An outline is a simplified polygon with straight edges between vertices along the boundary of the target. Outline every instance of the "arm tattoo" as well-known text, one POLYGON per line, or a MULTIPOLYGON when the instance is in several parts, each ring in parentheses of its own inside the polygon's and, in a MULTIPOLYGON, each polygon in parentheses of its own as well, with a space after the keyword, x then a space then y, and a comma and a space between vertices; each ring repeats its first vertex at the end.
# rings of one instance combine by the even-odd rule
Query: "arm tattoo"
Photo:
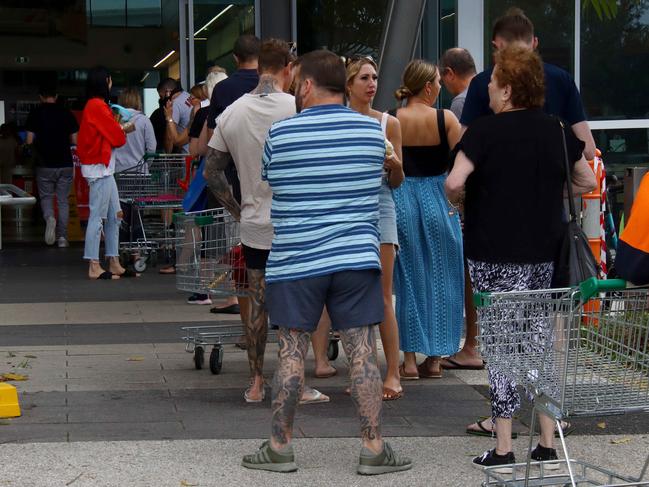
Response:
POLYGON ((249 283, 251 306, 251 312, 247 323, 245 323, 245 330, 247 346, 247 352, 251 377, 262 376, 264 357, 267 339, 268 319, 265 307, 265 271, 256 269, 247 269, 247 274, 249 283))
POLYGON ((355 328, 345 329, 340 332, 345 352, 350 361, 351 395, 353 401, 357 408, 360 420, 362 438, 366 440, 381 439, 382 382, 377 363, 375 350, 376 342, 373 326, 364 326, 355 328))
POLYGON ((304 360, 308 350, 310 336, 309 332, 281 327, 278 332, 279 344, 279 350, 278 354, 279 360, 273 381, 271 434, 274 441, 281 445, 287 445, 292 439, 293 426, 296 409, 304 387, 304 360))
POLYGON ((229 184, 225 175, 224 170, 232 160, 230 154, 209 148, 206 160, 204 173, 208 186, 214 195, 228 212, 232 215, 235 220, 240 221, 240 207, 233 195, 229 184))

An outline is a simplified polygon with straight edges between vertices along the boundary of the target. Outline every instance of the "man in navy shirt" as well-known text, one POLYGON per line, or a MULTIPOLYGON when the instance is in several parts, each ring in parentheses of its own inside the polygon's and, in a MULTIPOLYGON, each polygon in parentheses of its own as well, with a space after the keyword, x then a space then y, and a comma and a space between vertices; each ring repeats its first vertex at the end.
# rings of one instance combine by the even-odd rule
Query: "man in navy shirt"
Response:
POLYGON ((233 50, 233 56, 238 69, 226 79, 218 83, 213 90, 210 102, 210 108, 207 123, 210 138, 216 126, 216 120, 221 113, 231 104, 244 94, 248 93, 257 87, 259 81, 258 70, 258 59, 261 42, 258 38, 252 35, 241 35, 235 42, 233 50))
MULTIPOLYGON (((546 89, 544 111, 549 114, 558 116, 568 123, 577 137, 585 142, 584 154, 587 160, 592 160, 595 152, 595 144, 587 120, 579 92, 571 75, 563 69, 550 64, 544 63, 546 89)), ((504 16, 499 18, 494 25, 492 37, 492 44, 495 50, 502 49, 512 43, 519 43, 531 49, 536 49, 538 45, 538 38, 534 36, 534 28, 530 19, 519 8, 513 8, 508 10, 504 16)), ((464 130, 474 120, 482 116, 493 113, 489 107, 488 85, 494 67, 490 67, 473 78, 469 87, 464 107, 460 121, 464 130)))

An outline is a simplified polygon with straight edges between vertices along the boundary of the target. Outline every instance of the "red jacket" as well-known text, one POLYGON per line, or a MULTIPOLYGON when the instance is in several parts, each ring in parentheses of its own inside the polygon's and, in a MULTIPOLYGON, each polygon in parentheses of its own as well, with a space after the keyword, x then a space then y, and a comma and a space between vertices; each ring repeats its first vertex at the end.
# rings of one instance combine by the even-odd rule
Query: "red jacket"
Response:
POLYGON ((77 153, 82 164, 97 164, 102 163, 108 167, 112 149, 124 145, 126 141, 126 136, 122 128, 115 119, 109 106, 100 98, 91 98, 86 104, 83 112, 77 139, 77 153))

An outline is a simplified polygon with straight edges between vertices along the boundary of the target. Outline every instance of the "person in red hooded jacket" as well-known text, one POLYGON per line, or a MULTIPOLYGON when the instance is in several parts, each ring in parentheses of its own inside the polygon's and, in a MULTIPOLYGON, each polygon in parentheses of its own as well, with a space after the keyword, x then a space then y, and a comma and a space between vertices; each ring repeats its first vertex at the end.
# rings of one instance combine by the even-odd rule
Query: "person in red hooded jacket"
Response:
POLYGON ((89 279, 118 279, 122 276, 126 276, 126 271, 119 263, 119 228, 122 215, 117 187, 114 177, 115 159, 113 149, 124 145, 126 141, 125 133, 134 129, 132 124, 120 125, 114 116, 108 102, 112 81, 109 71, 103 67, 96 67, 89 71, 87 81, 87 95, 88 99, 83 112, 77 142, 77 150, 81 165, 81 171, 89 186, 89 203, 90 213, 87 226, 85 240, 84 259, 89 260, 89 279), (104 230, 105 254, 109 264, 109 270, 105 271, 99 262, 99 251, 102 229, 104 230))

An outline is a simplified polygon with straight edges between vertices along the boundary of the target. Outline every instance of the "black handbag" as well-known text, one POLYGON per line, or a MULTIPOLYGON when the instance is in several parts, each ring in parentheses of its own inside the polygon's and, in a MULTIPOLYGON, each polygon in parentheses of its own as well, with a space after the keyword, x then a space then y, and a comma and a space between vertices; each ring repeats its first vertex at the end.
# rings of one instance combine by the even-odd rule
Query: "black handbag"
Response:
POLYGON ((572 181, 563 122, 559 120, 562 140, 566 174, 566 183, 568 190, 569 214, 569 220, 565 227, 565 231, 555 266, 552 287, 568 287, 577 285, 589 278, 598 276, 599 267, 589 245, 588 240, 577 220, 572 187, 572 181))

